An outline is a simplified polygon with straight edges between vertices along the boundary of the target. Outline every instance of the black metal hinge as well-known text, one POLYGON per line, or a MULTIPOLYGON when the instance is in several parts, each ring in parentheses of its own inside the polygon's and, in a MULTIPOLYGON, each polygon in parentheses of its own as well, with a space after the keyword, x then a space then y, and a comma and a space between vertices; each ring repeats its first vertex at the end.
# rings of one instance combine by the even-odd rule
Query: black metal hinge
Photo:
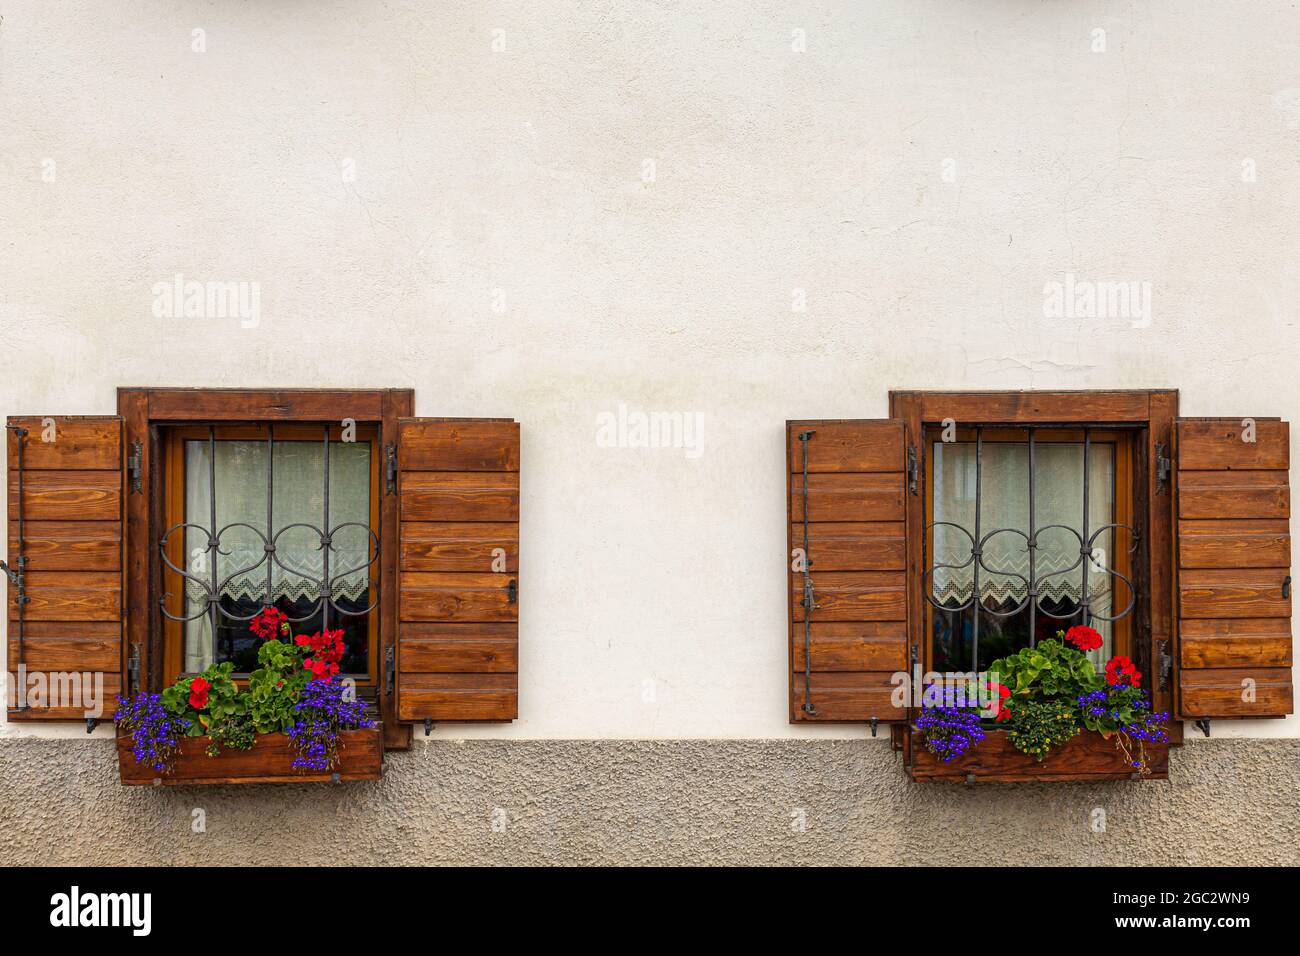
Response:
POLYGON ((137 494, 142 493, 142 444, 139 440, 131 444, 131 450, 127 462, 127 467, 131 482, 133 492, 137 494))
POLYGON ((509 604, 513 604, 517 603, 518 597, 518 581, 513 579, 507 584, 507 595, 509 604))
POLYGON ((386 460, 387 494, 392 495, 396 493, 397 487, 397 458, 396 447, 394 443, 388 443, 385 448, 386 460))
POLYGON ((1169 642, 1166 640, 1159 641, 1158 660, 1159 688, 1162 690, 1168 689, 1172 670, 1172 657, 1168 651, 1168 646, 1169 642))
POLYGON ((128 662, 128 680, 131 694, 138 694, 140 689, 140 669, 141 665, 140 650, 140 644, 133 644, 128 662))
POLYGON ((920 470, 920 462, 915 445, 909 444, 907 450, 907 465, 909 493, 914 496, 919 494, 920 470))
POLYGON ((395 683, 395 648, 391 645, 386 649, 385 656, 385 681, 386 695, 392 695, 395 683))
POLYGON ((1165 490, 1171 474, 1172 466, 1170 458, 1166 456, 1167 445, 1163 443, 1155 443, 1156 494, 1162 494, 1165 490))

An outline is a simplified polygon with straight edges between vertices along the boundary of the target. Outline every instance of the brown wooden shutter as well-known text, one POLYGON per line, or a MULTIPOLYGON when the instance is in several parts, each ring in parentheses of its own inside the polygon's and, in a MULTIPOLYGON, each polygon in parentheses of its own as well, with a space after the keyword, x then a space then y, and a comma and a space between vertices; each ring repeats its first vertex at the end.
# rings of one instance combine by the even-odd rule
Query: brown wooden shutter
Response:
POLYGON ((515 421, 495 420, 403 418, 399 420, 398 460, 399 526, 399 616, 396 689, 398 718, 407 721, 509 721, 518 716, 518 572, 520 429, 515 421))
POLYGON ((1293 712, 1290 570, 1289 424, 1275 419, 1179 419, 1177 423, 1177 541, 1180 716, 1189 719, 1275 717, 1293 712))
POLYGON ((46 417, 11 417, 7 421, 8 501, 8 544, 6 561, 14 572, 22 570, 26 603, 20 608, 20 590, 11 579, 8 588, 7 660, 9 672, 17 677, 21 665, 26 681, 8 702, 8 719, 82 720, 92 716, 110 720, 122 689, 122 640, 124 621, 123 429, 121 417, 46 417), (93 692, 96 674, 102 675, 102 714, 87 714, 88 699, 72 681, 86 681, 85 692, 93 692))
POLYGON ((893 674, 907 670, 906 526, 905 522, 906 466, 905 428, 902 420, 787 421, 789 547, 788 551, 790 663, 790 715, 792 721, 886 721, 906 719, 907 711, 892 706, 893 674), (807 431, 807 557, 814 605, 805 635, 805 577, 798 565, 805 533, 804 445, 799 436, 807 431))

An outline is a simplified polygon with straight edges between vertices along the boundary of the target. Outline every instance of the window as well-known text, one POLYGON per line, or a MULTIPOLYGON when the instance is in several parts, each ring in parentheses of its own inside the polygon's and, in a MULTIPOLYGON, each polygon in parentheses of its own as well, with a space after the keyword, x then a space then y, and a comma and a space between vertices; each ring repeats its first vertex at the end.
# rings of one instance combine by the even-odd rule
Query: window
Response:
POLYGON ((1078 623, 1092 626, 1104 636, 1104 646, 1088 654, 1099 668, 1114 654, 1130 654, 1133 614, 1138 605, 1131 565, 1140 542, 1134 521, 1132 432, 1083 428, 975 428, 927 430, 927 568, 923 588, 928 596, 929 670, 956 672, 984 671, 990 663, 1078 623))
POLYGON ((162 611, 166 624, 165 672, 168 684, 178 676, 198 673, 214 663, 233 661, 238 676, 255 669, 260 641, 247 626, 263 606, 274 606, 287 615, 297 634, 341 628, 346 649, 340 672, 365 684, 375 682, 379 626, 378 562, 380 557, 378 428, 360 425, 284 424, 267 423, 232 426, 209 425, 164 427, 166 527, 159 540, 164 590, 162 611))

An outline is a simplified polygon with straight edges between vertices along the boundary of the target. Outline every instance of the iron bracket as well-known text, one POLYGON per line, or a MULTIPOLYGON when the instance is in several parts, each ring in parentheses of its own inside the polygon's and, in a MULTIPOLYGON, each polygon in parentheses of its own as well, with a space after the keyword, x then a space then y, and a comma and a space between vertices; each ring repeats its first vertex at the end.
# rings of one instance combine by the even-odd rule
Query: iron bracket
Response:
POLYGON ((879 721, 878 716, 872 716, 870 719, 871 731, 871 735, 873 738, 877 737, 879 721))
POLYGON ((128 660, 128 678, 129 686, 132 694, 138 694, 140 689, 140 668, 141 664, 140 653, 140 645, 136 643, 132 645, 130 656, 128 660))
POLYGON ((130 478, 133 493, 141 494, 143 481, 142 464, 142 444, 139 440, 131 443, 131 449, 127 461, 127 467, 130 478))
POLYGON ((918 495, 919 491, 920 475, 920 462, 918 453, 914 444, 909 444, 907 450, 907 461, 908 483, 909 493, 914 496, 918 495))
POLYGON ((1281 595, 1284 600, 1290 599, 1291 594, 1291 589, 1292 579, 1290 575, 1284 577, 1281 588, 1281 595))
POLYGON ((509 581, 507 588, 507 594, 508 604, 516 604, 518 600, 518 584, 517 580, 513 579, 509 581))
POLYGON ((1210 737, 1210 723, 1209 718, 1201 718, 1195 721, 1195 726, 1202 731, 1205 737, 1210 737))
POLYGON ((1158 644, 1158 659, 1159 689, 1164 690, 1168 689, 1170 677, 1172 672, 1172 657, 1168 651, 1168 640, 1160 640, 1158 644))
POLYGON ((396 447, 394 443, 388 443, 385 448, 386 464, 386 474, 387 494, 392 495, 396 494, 397 486, 397 472, 398 472, 396 447))
POLYGON ((386 649, 385 656, 385 686, 387 695, 391 695, 394 691, 395 677, 395 648, 391 645, 386 649))
POLYGON ((1162 494, 1166 489, 1172 470, 1172 463, 1170 458, 1166 455, 1167 447, 1166 443, 1155 443, 1155 455, 1156 485, 1155 494, 1162 494))
POLYGON ((431 735, 434 725, 433 718, 424 718, 424 735, 427 737, 431 735))
POLYGON ((95 730, 99 723, 99 718, 87 718, 85 722, 87 734, 91 734, 95 730))

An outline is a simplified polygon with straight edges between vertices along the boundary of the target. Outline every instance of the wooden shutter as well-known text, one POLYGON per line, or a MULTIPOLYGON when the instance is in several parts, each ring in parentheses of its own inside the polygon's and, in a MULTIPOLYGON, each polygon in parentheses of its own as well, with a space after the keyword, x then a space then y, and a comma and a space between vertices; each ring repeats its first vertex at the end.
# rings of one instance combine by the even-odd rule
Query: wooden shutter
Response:
POLYGON ((902 420, 787 421, 788 552, 790 664, 789 700, 791 721, 886 721, 906 719, 907 711, 892 706, 893 674, 907 670, 906 528, 905 520, 906 468, 905 426, 902 420), (814 605, 810 612, 804 605, 804 577, 799 564, 805 529, 804 445, 799 435, 811 431, 807 444, 807 553, 814 605), (805 616, 810 614, 807 641, 811 654, 805 654, 805 616))
POLYGON ((26 602, 20 609, 20 590, 11 579, 8 588, 7 658, 9 672, 17 676, 21 664, 26 680, 8 703, 9 719, 87 720, 87 700, 78 689, 74 696, 69 675, 83 675, 87 692, 95 687, 93 675, 102 674, 101 719, 110 719, 122 690, 123 580, 123 427, 121 417, 48 417, 12 417, 7 420, 8 504, 7 564, 17 573, 21 561, 26 602))
POLYGON ((1179 419, 1177 423, 1177 535, 1180 716, 1191 719, 1218 717, 1277 717, 1293 712, 1290 570, 1289 425, 1284 421, 1260 419, 1179 419))
POLYGON ((407 721, 507 721, 518 717, 518 564, 520 429, 514 420, 399 419, 398 456, 399 530, 399 615, 396 689, 398 718, 407 721))

